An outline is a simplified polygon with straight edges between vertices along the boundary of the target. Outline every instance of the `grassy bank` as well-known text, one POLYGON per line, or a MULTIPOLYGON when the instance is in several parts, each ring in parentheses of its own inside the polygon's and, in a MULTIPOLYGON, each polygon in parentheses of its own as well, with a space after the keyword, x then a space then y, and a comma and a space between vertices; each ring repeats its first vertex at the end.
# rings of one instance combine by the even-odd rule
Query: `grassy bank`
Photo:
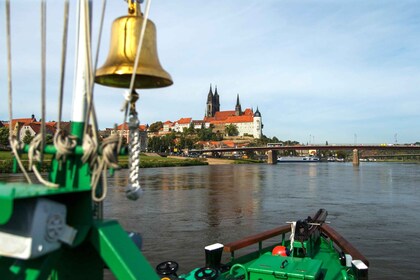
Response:
MULTIPOLYGON (((150 156, 140 155, 140 168, 164 167, 187 166, 207 165, 208 163, 200 159, 177 159, 155 156, 150 156)), ((13 165, 13 158, 10 152, 0 151, 0 173, 11 173, 13 165)), ((128 168, 128 156, 119 156, 119 165, 123 168, 128 168)), ((41 169, 43 171, 49 171, 51 158, 51 155, 46 155, 44 164, 41 169)), ((26 168, 27 167, 28 161, 27 154, 22 154, 21 158, 26 168)))

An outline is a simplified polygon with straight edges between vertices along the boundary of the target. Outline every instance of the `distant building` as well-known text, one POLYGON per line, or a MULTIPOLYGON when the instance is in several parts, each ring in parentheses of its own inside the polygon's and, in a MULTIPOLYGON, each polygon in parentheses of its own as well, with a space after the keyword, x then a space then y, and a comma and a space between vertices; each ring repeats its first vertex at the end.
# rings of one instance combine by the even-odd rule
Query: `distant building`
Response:
POLYGON ((235 110, 221 111, 220 110, 219 96, 216 87, 215 94, 212 93, 212 89, 211 85, 210 88, 207 99, 207 110, 204 118, 204 122, 207 128, 208 126, 213 125, 216 131, 224 131, 224 126, 231 124, 236 125, 240 136, 248 135, 258 139, 262 137, 262 129, 263 127, 261 114, 257 107, 255 114, 252 109, 248 108, 243 111, 242 110, 239 97, 239 93, 237 96, 235 110))
MULTIPOLYGON (((0 126, 9 127, 11 124, 12 128, 12 133, 20 142, 27 134, 33 137, 37 135, 41 132, 41 128, 42 122, 37 120, 33 114, 30 118, 22 118, 14 119, 11 121, 5 122, 7 121, 2 121, 0 126)), ((54 121, 50 122, 45 122, 45 131, 46 135, 54 135, 58 127, 58 123, 54 121)), ((60 125, 61 129, 70 132, 71 122, 61 122, 60 125)))
POLYGON ((213 131, 217 132, 224 133, 226 126, 232 124, 236 126, 240 136, 251 136, 258 139, 262 137, 262 129, 263 127, 261 114, 258 108, 254 113, 252 109, 248 108, 243 111, 240 103, 239 94, 237 95, 235 108, 234 110, 220 111, 220 97, 216 86, 214 93, 211 85, 207 95, 206 110, 203 120, 192 120, 192 118, 180 118, 179 120, 172 122, 169 120, 163 123, 163 128, 161 134, 169 133, 170 131, 181 132, 186 128, 189 128, 192 124, 195 130, 196 129, 213 127, 213 131))
MULTIPOLYGON (((108 128, 104 130, 111 135, 115 135, 115 134, 122 137, 128 144, 130 140, 129 129, 128 123, 124 123, 119 125, 114 129, 108 128)), ((147 133, 148 126, 146 125, 139 125, 140 137, 140 150, 142 151, 146 151, 148 142, 147 133)))

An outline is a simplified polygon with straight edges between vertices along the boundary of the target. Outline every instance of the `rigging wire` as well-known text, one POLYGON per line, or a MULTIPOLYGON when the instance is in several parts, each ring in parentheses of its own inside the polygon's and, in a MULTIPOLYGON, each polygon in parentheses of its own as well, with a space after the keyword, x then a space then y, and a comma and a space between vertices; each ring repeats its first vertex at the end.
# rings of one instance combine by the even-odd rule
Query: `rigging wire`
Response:
POLYGON ((6 21, 7 53, 8 75, 8 96, 9 102, 8 100, 9 108, 9 142, 11 146, 12 151, 18 164, 24 175, 28 183, 33 183, 27 172, 19 156, 18 149, 21 149, 20 144, 16 138, 13 134, 13 108, 12 103, 13 105, 12 94, 12 76, 11 53, 11 28, 10 24, 11 20, 10 15, 10 0, 6 0, 6 10, 5 8, 6 16, 6 21))
POLYGON ((41 3, 41 134, 42 138, 41 145, 41 154, 40 161, 42 165, 44 156, 45 140, 46 127, 45 126, 45 111, 46 107, 45 103, 46 95, 46 5, 45 0, 42 0, 41 3))
POLYGON ((67 41, 68 35, 68 29, 69 7, 69 0, 65 0, 64 11, 64 19, 63 32, 62 43, 61 64, 60 86, 59 96, 58 117, 58 122, 57 126, 58 130, 61 130, 62 110, 63 101, 64 87, 65 70, 66 66, 67 41))
MULTIPOLYGON (((94 124, 94 127, 98 127, 97 123, 97 119, 93 100, 94 94, 94 79, 97 67, 99 55, 103 26, 104 18, 106 7, 106 0, 102 0, 102 8, 100 22, 99 26, 100 26, 98 34, 96 51, 95 60, 93 66, 93 70, 87 73, 91 74, 90 75, 90 79, 88 95, 88 104, 87 113, 85 117, 85 124, 89 123, 89 118, 91 117, 94 124)), ((86 38, 88 43, 87 47, 89 52, 91 52, 91 48, 90 39, 91 37, 89 33, 86 38)), ((87 129, 85 125, 84 135, 86 133, 87 129)), ((90 32, 90 28, 87 28, 87 32, 90 32)), ((96 134, 96 139, 99 139, 96 134)))
POLYGON ((69 7, 69 2, 70 1, 66 0, 64 4, 64 15, 62 44, 61 63, 60 88, 59 92, 58 113, 58 117, 57 130, 54 136, 53 141, 54 145, 57 150, 55 157, 61 165, 63 161, 65 161, 67 156, 70 155, 77 144, 77 137, 70 135, 61 129, 62 113, 63 102, 65 74, 67 49, 68 29, 69 7))
POLYGON ((46 5, 45 0, 42 0, 41 3, 41 117, 41 130, 40 134, 36 135, 29 145, 28 157, 29 161, 29 170, 33 170, 35 175, 39 181, 43 184, 48 187, 55 188, 59 187, 59 185, 48 181, 42 178, 42 176, 38 170, 37 165, 32 162, 35 160, 41 164, 43 163, 46 133, 45 113, 46 105, 46 5))

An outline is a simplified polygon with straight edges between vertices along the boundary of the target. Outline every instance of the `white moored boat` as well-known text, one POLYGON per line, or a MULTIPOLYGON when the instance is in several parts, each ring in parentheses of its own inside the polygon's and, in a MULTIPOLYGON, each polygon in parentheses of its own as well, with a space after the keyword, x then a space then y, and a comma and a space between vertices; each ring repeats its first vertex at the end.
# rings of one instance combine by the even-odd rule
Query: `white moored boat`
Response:
POLYGON ((285 157, 278 157, 277 162, 318 162, 321 160, 317 157, 311 156, 287 156, 285 157))

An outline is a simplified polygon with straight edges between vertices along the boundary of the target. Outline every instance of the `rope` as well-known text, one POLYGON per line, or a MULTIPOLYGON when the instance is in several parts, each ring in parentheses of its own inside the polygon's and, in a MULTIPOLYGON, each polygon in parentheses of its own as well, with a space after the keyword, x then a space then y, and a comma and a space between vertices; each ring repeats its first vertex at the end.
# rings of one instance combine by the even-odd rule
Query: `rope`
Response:
POLYGON ((39 134, 34 137, 34 138, 29 145, 28 157, 29 161, 29 170, 33 170, 36 176, 39 181, 40 182, 48 187, 52 188, 56 188, 60 186, 59 185, 48 181, 42 178, 42 177, 36 166, 36 164, 33 164, 34 161, 41 162, 42 154, 41 152, 42 148, 42 136, 43 135, 39 134))
POLYGON ((33 183, 29 176, 19 156, 18 150, 22 149, 21 148, 19 143, 13 134, 13 113, 12 108, 13 110, 12 93, 12 76, 11 53, 11 39, 10 16, 10 1, 8 0, 6 2, 6 10, 5 8, 6 16, 6 22, 7 44, 7 53, 8 75, 8 94, 9 116, 9 141, 11 148, 16 160, 26 179, 29 184, 33 183))
MULTIPOLYGON (((129 90, 125 93, 125 100, 122 109, 124 112, 124 119, 123 124, 125 124, 127 119, 128 113, 130 113, 129 130, 130 143, 129 146, 130 159, 129 163, 130 167, 130 183, 126 191, 126 197, 132 200, 137 200, 142 191, 139 181, 140 146, 138 126, 139 124, 137 113, 135 110, 135 103, 138 98, 138 94, 134 91, 134 87, 137 69, 141 54, 142 47, 150 9, 151 0, 147 0, 145 10, 142 26, 140 33, 133 69, 129 90), (129 111, 130 104, 131 106, 129 111)), ((119 149, 121 148, 122 134, 120 134, 118 148, 119 149)))
POLYGON ((89 134, 85 134, 83 138, 83 143, 82 145, 84 153, 81 159, 83 163, 84 163, 88 162, 90 167, 94 169, 96 162, 97 164, 97 159, 98 155, 97 154, 98 143, 89 134))
POLYGON ((102 150, 102 158, 97 158, 96 165, 92 170, 92 177, 91 181, 92 193, 92 200, 96 202, 100 202, 104 200, 106 196, 108 187, 106 177, 107 176, 106 171, 109 168, 119 168, 118 163, 118 158, 117 149, 119 140, 118 136, 114 135, 104 139, 102 145, 101 144, 102 150), (100 197, 97 197, 96 195, 98 183, 101 176, 103 180, 102 189, 102 193, 100 197))
MULTIPOLYGON (((138 65, 140 58, 142 46, 144 40, 144 36, 148 19, 151 2, 151 0, 147 0, 145 10, 142 26, 140 33, 136 55, 133 68, 134 70, 131 77, 130 86, 129 90, 126 92, 125 96, 125 100, 122 108, 121 111, 125 111, 124 113, 124 117, 123 124, 127 123, 126 122, 129 110, 129 105, 132 101, 133 98, 132 95, 134 91, 134 86, 136 74, 136 70, 138 67, 138 65)), ((120 138, 120 143, 122 139, 122 135, 120 138)), ((118 145, 121 146, 121 143, 118 145)))
POLYGON ((139 121, 137 117, 137 114, 134 109, 130 115, 129 128, 129 136, 130 140, 129 147, 129 166, 130 170, 129 177, 129 181, 130 183, 126 190, 126 197, 132 200, 137 200, 142 192, 142 190, 139 181, 139 175, 140 153, 140 144, 139 121))
POLYGON ((292 222, 291 224, 291 228, 290 243, 290 251, 292 255, 293 253, 293 247, 295 236, 296 222, 292 222))
POLYGON ((59 162, 65 161, 68 155, 72 154, 73 151, 77 144, 77 137, 73 136, 74 135, 69 135, 64 131, 58 129, 53 138, 53 142, 55 147, 56 147, 57 151, 55 156, 56 160, 61 161, 59 162))

